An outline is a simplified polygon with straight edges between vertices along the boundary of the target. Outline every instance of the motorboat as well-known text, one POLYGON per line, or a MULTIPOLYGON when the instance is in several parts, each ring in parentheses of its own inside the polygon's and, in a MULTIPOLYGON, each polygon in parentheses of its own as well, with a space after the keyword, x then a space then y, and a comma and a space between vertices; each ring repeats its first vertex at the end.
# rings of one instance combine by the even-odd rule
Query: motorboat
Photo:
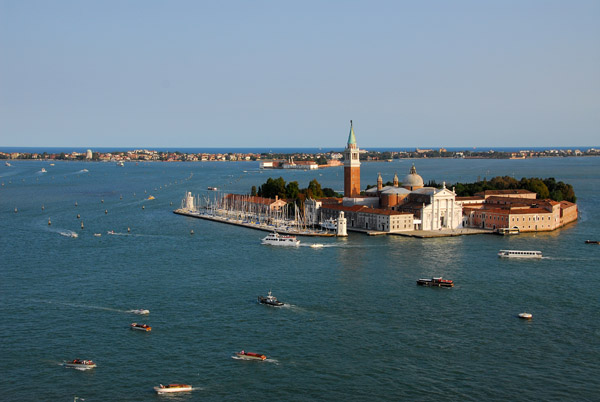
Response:
POLYGON ((9 162, 5 162, 5 166, 9 167, 12 166, 9 162))
POLYGON ((522 319, 532 319, 532 315, 531 313, 523 312, 518 314, 518 317, 522 319))
POLYGON ((150 311, 146 309, 137 309, 133 310, 130 310, 131 313, 142 315, 146 315, 150 313, 150 311))
POLYGON ((287 235, 281 235, 276 232, 274 232, 262 239, 262 244, 280 246, 299 246, 300 242, 295 236, 287 235))
POLYGON ((320 248, 324 247, 324 245, 320 243, 314 243, 309 246, 312 248, 320 248))
POLYGON ((121 161, 120 160, 117 164, 117 166, 122 167, 124 166, 124 163, 121 161))
POLYGON ((540 251, 534 251, 514 250, 501 250, 498 252, 498 256, 502 258, 542 258, 542 252, 540 251))
POLYGON ((94 233, 94 236, 97 237, 101 237, 101 233, 94 233))
POLYGON ((75 359, 73 360, 64 362, 64 366, 66 367, 82 369, 91 369, 96 367, 96 364, 91 360, 79 359, 75 359))
POLYGON ((45 168, 42 168, 40 172, 42 173, 46 173, 47 172, 45 168))
POLYGON ((267 358, 265 355, 256 353, 246 352, 243 350, 239 352, 234 353, 236 357, 246 360, 259 360, 263 361, 267 358))
POLYGON ((187 384, 171 384, 165 385, 161 384, 158 386, 154 387, 154 390, 158 393, 168 393, 187 392, 192 391, 192 386, 187 384))
POLYGON ((116 233, 112 230, 111 230, 106 233, 110 235, 115 235, 116 233))
POLYGON ((441 277, 434 277, 432 278, 426 278, 418 279, 417 281, 417 285, 425 286, 430 287, 453 287, 454 285, 453 281, 452 280, 444 279, 441 277))
POLYGON ((208 188, 207 186, 207 190, 212 191, 218 191, 218 188, 217 187, 213 187, 209 186, 208 188))
POLYGON ((149 200, 154 200, 155 198, 155 197, 151 195, 146 199, 149 200))
POLYGON ((66 231, 68 232, 60 232, 61 235, 66 237, 77 238, 78 238, 78 234, 74 232, 66 231))
POLYGON ((276 297, 272 295, 271 291, 269 291, 267 296, 266 297, 260 296, 258 296, 258 301, 259 303, 277 307, 283 306, 284 304, 283 302, 279 301, 278 301, 276 297))
POLYGON ((133 330, 137 330, 141 331, 150 332, 151 330, 151 326, 144 324, 132 323, 129 327, 133 330))
POLYGON ((320 226, 324 229, 329 230, 337 230, 337 220, 332 218, 330 218, 325 221, 320 222, 320 226))
POLYGON ((588 240, 587 241, 586 239, 585 244, 600 244, 600 241, 588 240))

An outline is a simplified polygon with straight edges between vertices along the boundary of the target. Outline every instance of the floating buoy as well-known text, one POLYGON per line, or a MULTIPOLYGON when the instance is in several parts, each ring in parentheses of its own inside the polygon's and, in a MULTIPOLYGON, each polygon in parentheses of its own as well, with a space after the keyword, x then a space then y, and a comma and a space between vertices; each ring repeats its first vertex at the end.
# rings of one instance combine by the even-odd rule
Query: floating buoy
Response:
POLYGON ((49 227, 51 225, 51 221, 49 218, 48 223, 49 227))
POLYGON ((77 219, 81 218, 80 217, 80 214, 77 214, 77 219))
POLYGON ((81 223, 81 229, 84 229, 84 224, 82 220, 81 223))
POLYGON ((129 234, 131 230, 128 226, 127 231, 129 234))
POLYGON ((194 230, 192 229, 190 232, 191 236, 192 235, 194 234, 194 230))
POLYGON ((105 214, 109 213, 107 212, 109 211, 105 210, 105 214))

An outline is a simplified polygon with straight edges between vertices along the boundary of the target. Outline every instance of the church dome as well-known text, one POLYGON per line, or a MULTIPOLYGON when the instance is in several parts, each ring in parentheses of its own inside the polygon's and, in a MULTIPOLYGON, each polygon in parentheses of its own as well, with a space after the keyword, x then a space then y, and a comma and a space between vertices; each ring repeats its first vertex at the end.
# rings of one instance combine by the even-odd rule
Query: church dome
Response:
POLYGON ((408 175, 406 175, 402 181, 402 187, 412 190, 421 188, 425 185, 421 176, 417 174, 415 166, 413 164, 408 175))

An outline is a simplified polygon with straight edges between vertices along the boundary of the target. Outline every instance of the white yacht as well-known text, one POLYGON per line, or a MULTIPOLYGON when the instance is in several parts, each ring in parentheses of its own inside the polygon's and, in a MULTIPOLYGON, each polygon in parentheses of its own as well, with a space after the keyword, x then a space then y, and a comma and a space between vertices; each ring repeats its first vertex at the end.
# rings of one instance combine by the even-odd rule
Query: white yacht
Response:
POLYGON ((320 222, 320 226, 324 229, 329 230, 337 230, 337 220, 332 218, 330 218, 325 221, 320 222))
POLYGON ((280 246, 299 246, 300 242, 295 236, 285 235, 281 235, 276 232, 274 232, 262 239, 262 244, 280 246))
POLYGON ((502 258, 535 258, 539 259, 542 258, 542 251, 533 251, 513 250, 500 250, 497 255, 502 258))

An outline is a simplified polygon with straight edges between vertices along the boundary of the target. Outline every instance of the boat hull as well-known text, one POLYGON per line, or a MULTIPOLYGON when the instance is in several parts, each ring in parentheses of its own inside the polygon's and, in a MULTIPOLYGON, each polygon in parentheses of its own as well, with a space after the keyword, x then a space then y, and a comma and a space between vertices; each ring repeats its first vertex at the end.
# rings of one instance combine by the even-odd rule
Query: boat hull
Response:
POLYGON ((259 303, 275 307, 280 307, 284 305, 284 303, 279 301, 271 301, 266 299, 265 297, 260 296, 259 295, 258 300, 259 303))
POLYGON ((170 386, 162 387, 158 386, 154 387, 154 390, 158 393, 170 393, 187 392, 192 391, 192 386, 190 385, 184 385, 180 386, 170 386))
POLYGON ((234 354, 239 358, 241 359, 248 360, 254 360, 261 361, 266 360, 266 356, 252 353, 243 353, 245 354, 239 353, 234 354))

